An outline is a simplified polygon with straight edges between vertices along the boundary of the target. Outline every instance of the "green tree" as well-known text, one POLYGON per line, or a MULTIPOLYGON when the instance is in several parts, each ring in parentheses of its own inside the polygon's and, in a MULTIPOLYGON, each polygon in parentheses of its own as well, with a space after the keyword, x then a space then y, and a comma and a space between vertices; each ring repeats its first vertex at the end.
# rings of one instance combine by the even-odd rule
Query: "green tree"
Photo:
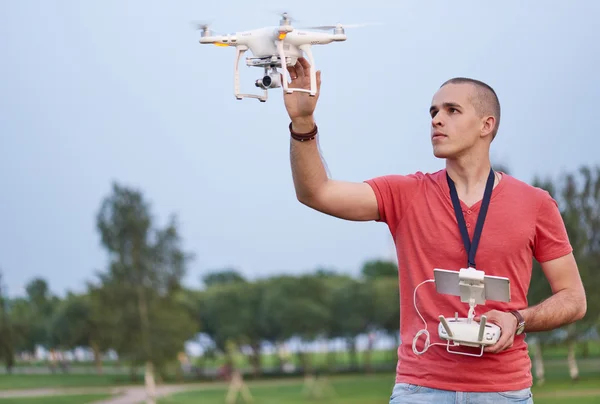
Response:
POLYGON ((7 372, 10 373, 15 363, 15 353, 13 329, 9 312, 9 300, 4 291, 4 284, 2 278, 2 273, 0 270, 0 359, 4 360, 7 372))
POLYGON ((397 277, 393 278, 387 278, 383 277, 370 280, 369 282, 374 309, 373 310, 373 321, 376 327, 384 331, 389 335, 394 337, 398 345, 399 341, 399 322, 400 316, 399 285, 397 277))
MULTIPOLYGON (((331 332, 330 337, 335 337, 344 338, 348 347, 350 356, 350 366, 355 369, 358 368, 357 345, 357 336, 362 333, 368 332, 375 325, 374 312, 374 303, 372 291, 369 283, 349 277, 338 277, 335 281, 331 283, 329 288, 330 298, 330 316, 329 327, 331 327, 331 332)), ((366 356, 368 367, 370 364, 370 348, 366 356)))
POLYGON ((174 216, 163 230, 155 228, 148 204, 139 190, 126 187, 115 183, 112 188, 112 194, 104 198, 97 216, 97 227, 101 236, 101 241, 109 255, 109 270, 99 274, 100 285, 90 287, 92 292, 105 308, 108 322, 112 325, 110 336, 111 343, 119 354, 129 358, 133 365, 143 363, 145 367, 145 377, 150 399, 154 400, 155 368, 162 372, 167 363, 174 360, 178 352, 183 351, 185 342, 197 332, 197 323, 178 297, 187 263, 193 256, 183 251, 176 221, 174 216))
POLYGON ((258 282, 249 283, 243 282, 233 282, 229 283, 217 283, 205 290, 203 294, 200 312, 203 329, 214 341, 218 349, 226 355, 228 362, 232 362, 233 358, 229 357, 228 342, 239 346, 248 345, 252 350, 251 361, 255 376, 259 375, 261 371, 260 357, 261 353, 261 342, 266 333, 261 327, 266 323, 260 319, 260 310, 262 295, 262 283, 258 282))
POLYGON ((208 287, 218 284, 223 284, 243 282, 245 284, 246 280, 237 270, 228 268, 227 269, 219 270, 210 272, 202 278, 202 280, 205 286, 208 287))
MULTIPOLYGON (((536 333, 535 337, 541 345, 545 344, 566 342, 568 346, 568 359, 571 377, 575 379, 579 374, 575 358, 577 339, 597 326, 600 313, 600 298, 596 292, 600 286, 600 280, 597 269, 597 263, 600 259, 600 167, 591 168, 583 166, 575 173, 565 173, 561 180, 544 179, 536 178, 532 184, 548 191, 558 202, 578 266, 587 297, 587 312, 585 317, 576 323, 568 325, 562 338, 555 332, 536 333)), ((550 286, 544 275, 538 262, 534 262, 531 284, 528 296, 529 304, 536 304, 549 297, 552 293, 550 286)), ((538 367, 543 367, 543 363, 538 359, 538 367)), ((543 378, 543 370, 538 376, 543 378)), ((539 349, 538 356, 542 355, 539 349)))
POLYGON ((13 299, 8 304, 8 309, 10 313, 13 345, 16 352, 27 352, 31 354, 35 352, 37 346, 41 346, 47 349, 53 349, 55 342, 52 337, 50 320, 60 300, 51 294, 46 280, 36 277, 29 282, 25 287, 26 293, 26 297, 13 299))
POLYGON ((110 325, 105 319, 104 311, 95 295, 91 293, 79 294, 69 293, 59 304, 51 320, 51 327, 53 339, 58 347, 62 349, 68 350, 84 346, 91 348, 94 356, 94 360, 98 374, 102 374, 102 352, 110 348, 110 341, 106 331, 110 325))
POLYGON ((398 278, 398 268, 395 262, 391 261, 383 260, 375 259, 377 260, 370 260, 364 263, 362 267, 361 272, 362 276, 366 279, 373 279, 382 277, 391 278, 398 278))
MULTIPOLYGON (((269 324, 269 335, 278 337, 279 342, 296 336, 302 343, 313 340, 317 337, 324 334, 331 320, 330 303, 330 290, 320 275, 309 274, 300 276, 290 276, 286 275, 273 277, 268 281, 268 286, 263 289, 261 305, 269 324)), ((312 365, 309 355, 302 347, 297 355, 306 374, 312 373, 312 365)))

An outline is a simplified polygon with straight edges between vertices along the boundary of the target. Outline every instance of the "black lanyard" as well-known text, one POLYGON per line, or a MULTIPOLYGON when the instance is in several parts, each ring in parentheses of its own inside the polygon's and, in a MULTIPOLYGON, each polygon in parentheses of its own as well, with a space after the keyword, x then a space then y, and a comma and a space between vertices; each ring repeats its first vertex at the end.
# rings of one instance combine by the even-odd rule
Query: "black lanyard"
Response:
POLYGON ((464 245, 468 255, 468 262, 469 266, 476 269, 475 262, 475 257, 488 208, 490 201, 494 183, 495 177, 493 169, 490 170, 481 206, 473 236, 473 241, 471 242, 465 222, 460 203, 454 182, 446 172, 447 179, 458 225, 463 239, 464 245))

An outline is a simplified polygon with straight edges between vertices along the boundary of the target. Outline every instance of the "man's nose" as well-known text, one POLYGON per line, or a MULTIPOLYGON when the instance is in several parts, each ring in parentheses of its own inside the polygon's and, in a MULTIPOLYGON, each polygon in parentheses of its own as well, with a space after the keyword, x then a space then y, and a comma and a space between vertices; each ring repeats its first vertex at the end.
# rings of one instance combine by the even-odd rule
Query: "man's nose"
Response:
POLYGON ((432 127, 434 127, 443 126, 443 122, 439 114, 436 114, 432 119, 432 127))

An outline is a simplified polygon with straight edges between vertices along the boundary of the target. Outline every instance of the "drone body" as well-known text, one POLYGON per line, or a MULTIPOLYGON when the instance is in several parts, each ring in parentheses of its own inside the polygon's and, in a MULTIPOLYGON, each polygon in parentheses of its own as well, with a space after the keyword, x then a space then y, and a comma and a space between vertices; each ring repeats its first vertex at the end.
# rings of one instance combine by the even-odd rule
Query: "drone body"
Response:
POLYGON ((308 30, 297 30, 291 26, 288 16, 284 13, 279 26, 266 27, 227 35, 213 35, 207 25, 202 26, 201 44, 212 44, 219 46, 236 48, 236 54, 234 70, 234 94, 237 100, 244 98, 255 98, 262 102, 266 102, 268 95, 268 89, 282 87, 286 93, 299 92, 305 92, 314 97, 317 91, 315 62, 311 49, 312 45, 322 45, 346 40, 345 28, 339 24, 335 26, 312 27, 317 30, 332 29, 334 33, 320 32, 308 30), (264 68, 263 78, 256 81, 255 85, 263 90, 263 94, 240 94, 239 71, 239 63, 242 56, 248 49, 254 57, 246 57, 246 66, 264 68), (311 64, 310 79, 310 89, 290 88, 285 75, 288 66, 294 66, 297 60, 305 55, 311 64), (281 68, 282 72, 277 71, 281 68))

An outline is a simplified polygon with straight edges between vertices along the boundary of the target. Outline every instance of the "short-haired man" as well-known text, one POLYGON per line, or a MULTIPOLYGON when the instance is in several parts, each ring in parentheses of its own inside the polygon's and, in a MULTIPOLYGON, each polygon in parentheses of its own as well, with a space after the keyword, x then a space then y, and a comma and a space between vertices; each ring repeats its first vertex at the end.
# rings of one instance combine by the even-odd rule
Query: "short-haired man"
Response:
MULTIPOLYGON (((343 219, 357 221, 379 221, 387 224, 395 242, 399 267, 401 345, 398 350, 395 384, 389 403, 533 402, 530 388, 532 384, 531 366, 523 331, 551 330, 582 318, 586 311, 586 298, 567 233, 556 203, 547 192, 492 169, 489 154, 490 145, 498 130, 500 118, 500 105, 493 88, 473 79, 457 78, 445 82, 434 95, 431 106, 431 140, 434 155, 447 161, 445 169, 430 174, 419 172, 407 175, 387 175, 356 183, 328 178, 316 143, 317 129, 313 114, 319 97, 297 92, 283 95, 290 120, 291 147, 290 156, 295 191, 300 202, 318 211, 343 219), (433 277, 433 268, 457 270, 469 266, 482 270, 488 275, 509 277, 511 286, 510 303, 487 301, 477 312, 501 328, 501 337, 495 345, 487 347, 481 358, 448 353, 445 346, 430 346, 413 350, 411 341, 424 326, 413 305, 413 293, 416 286, 433 277), (526 297, 530 281, 533 257, 539 261, 554 294, 538 305, 528 308, 526 297), (484 201, 488 207, 476 252, 470 256, 468 252, 484 201), (488 198, 483 198, 487 186, 488 198)), ((464 318, 465 306, 458 297, 435 293, 435 286, 424 284, 418 291, 418 309, 429 326, 431 343, 442 343, 437 334, 438 315, 459 312, 464 318)), ((287 68, 292 80, 289 86, 309 88, 311 66, 302 57, 295 66, 287 68)), ((317 86, 320 94, 321 74, 317 71, 317 86)))

